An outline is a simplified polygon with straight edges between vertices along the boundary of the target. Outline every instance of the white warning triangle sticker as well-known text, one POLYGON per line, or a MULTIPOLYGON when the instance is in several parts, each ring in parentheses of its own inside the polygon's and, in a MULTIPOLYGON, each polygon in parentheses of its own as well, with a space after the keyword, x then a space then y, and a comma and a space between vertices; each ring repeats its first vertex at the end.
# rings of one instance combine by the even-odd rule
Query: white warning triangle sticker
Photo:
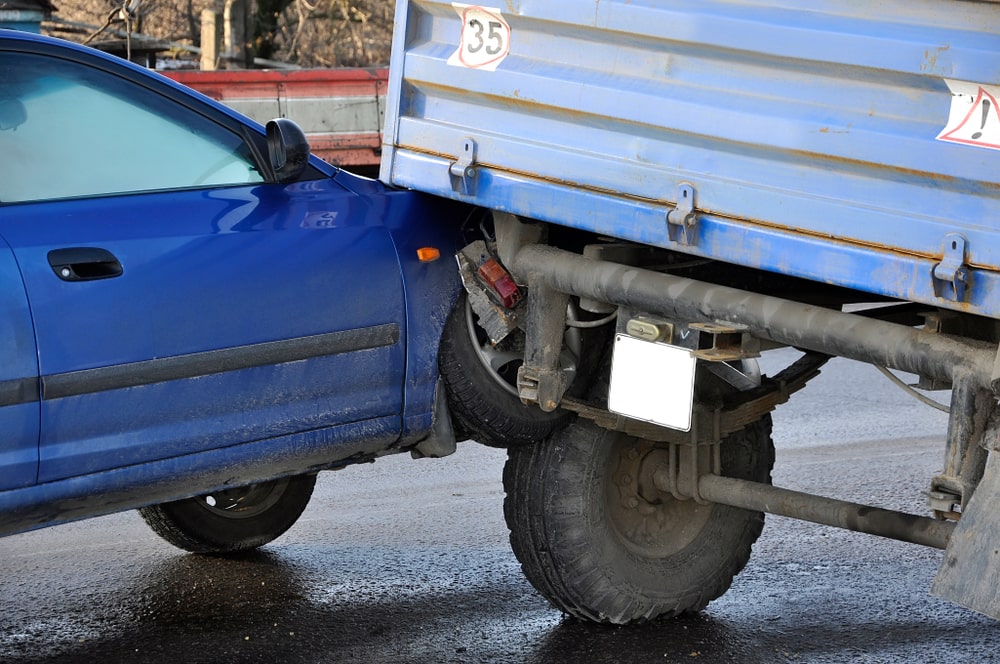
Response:
POLYGON ((945 79, 947 84, 952 93, 952 99, 948 123, 936 138, 939 140, 991 149, 1000 150, 1000 108, 997 103, 1000 98, 1000 87, 945 79))

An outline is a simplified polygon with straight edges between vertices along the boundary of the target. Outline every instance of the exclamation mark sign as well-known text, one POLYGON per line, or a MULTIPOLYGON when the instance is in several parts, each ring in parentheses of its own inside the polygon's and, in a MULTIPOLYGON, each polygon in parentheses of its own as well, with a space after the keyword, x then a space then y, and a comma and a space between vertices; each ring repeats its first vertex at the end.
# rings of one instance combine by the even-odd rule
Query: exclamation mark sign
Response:
POLYGON ((981 124, 981 130, 974 133, 971 137, 974 140, 979 139, 982 135, 982 129, 984 129, 987 121, 989 112, 991 105, 990 101, 984 98, 983 103, 982 117, 981 124))

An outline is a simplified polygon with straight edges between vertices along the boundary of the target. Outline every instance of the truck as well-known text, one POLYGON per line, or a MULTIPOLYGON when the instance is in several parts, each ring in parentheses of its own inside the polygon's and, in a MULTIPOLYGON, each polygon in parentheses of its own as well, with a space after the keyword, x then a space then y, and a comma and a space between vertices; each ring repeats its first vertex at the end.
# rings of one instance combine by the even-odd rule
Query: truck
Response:
POLYGON ((1000 5, 988 0, 629 0, 510 2, 481 5, 433 0, 397 1, 380 180, 491 212, 462 225, 466 242, 455 257, 464 291, 451 316, 438 361, 457 433, 507 450, 504 511, 514 552, 532 585, 557 608, 580 619, 621 624, 698 610, 725 592, 746 563, 768 512, 943 549, 933 594, 1000 619, 998 532, 1000 416, 1000 5), (920 392, 942 390, 950 411, 941 472, 927 481, 927 514, 908 514, 772 486, 771 411, 802 389, 831 356, 915 374, 920 392), (772 375, 761 375, 757 358, 779 347, 797 349, 796 359, 772 375), (473 343, 454 346, 463 326, 473 343))

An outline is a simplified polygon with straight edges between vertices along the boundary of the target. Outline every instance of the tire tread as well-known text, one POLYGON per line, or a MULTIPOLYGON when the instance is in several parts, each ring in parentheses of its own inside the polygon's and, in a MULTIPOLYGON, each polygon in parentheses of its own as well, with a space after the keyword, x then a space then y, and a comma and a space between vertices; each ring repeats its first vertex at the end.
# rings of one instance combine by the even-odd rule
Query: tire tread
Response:
POLYGON ((283 493, 276 503, 263 513, 249 518, 229 519, 215 515, 206 510, 198 502, 203 498, 197 497, 143 507, 137 511, 153 532, 172 545, 193 553, 222 555, 238 553, 258 548, 272 541, 288 530, 303 512, 309 501, 316 481, 315 473, 291 477, 283 493))
MULTIPOLYGON (((703 609, 709 602, 725 593, 750 557, 752 546, 763 530, 764 514, 718 505, 713 507, 712 519, 724 525, 726 550, 707 566, 698 561, 713 551, 699 538, 697 551, 683 550, 672 556, 670 564, 620 553, 608 554, 616 545, 603 539, 589 492, 595 490, 594 478, 585 477, 595 451, 606 445, 611 434, 588 422, 578 421, 551 439, 534 447, 510 449, 504 473, 505 498, 504 507, 512 548, 531 584, 557 608, 579 619, 619 624, 644 621, 703 609), (627 581, 633 574, 658 580, 656 589, 631 587, 627 581), (688 565, 693 561, 699 566, 690 574, 680 573, 673 567, 688 565), (663 580, 661 570, 673 570, 671 578, 663 580), (624 576, 616 565, 632 566, 624 576)), ((770 417, 763 418, 726 440, 734 465, 727 474, 768 483, 775 454, 770 439, 770 417)))

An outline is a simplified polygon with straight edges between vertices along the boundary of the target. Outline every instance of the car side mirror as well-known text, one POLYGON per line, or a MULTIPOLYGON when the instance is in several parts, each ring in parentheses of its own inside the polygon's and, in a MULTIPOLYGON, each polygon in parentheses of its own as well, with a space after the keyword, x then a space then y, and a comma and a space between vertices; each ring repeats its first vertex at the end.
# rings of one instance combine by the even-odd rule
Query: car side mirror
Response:
POLYGON ((299 178, 305 170, 309 160, 310 152, 310 147, 304 131, 294 122, 286 118, 278 118, 268 122, 266 128, 268 151, 271 168, 277 183, 287 183, 292 182, 299 178))

